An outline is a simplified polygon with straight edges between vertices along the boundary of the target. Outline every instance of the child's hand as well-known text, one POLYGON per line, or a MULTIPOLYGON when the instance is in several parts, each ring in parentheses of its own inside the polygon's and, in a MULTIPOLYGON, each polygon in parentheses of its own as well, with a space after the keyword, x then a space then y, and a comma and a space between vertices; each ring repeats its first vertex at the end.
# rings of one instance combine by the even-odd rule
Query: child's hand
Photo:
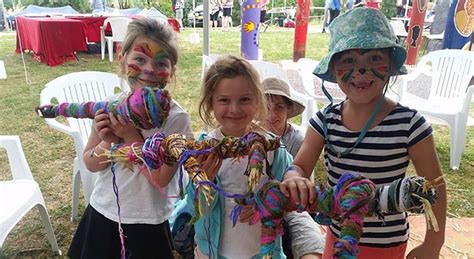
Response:
POLYGON ((196 157, 197 160, 201 165, 202 170, 206 173, 207 176, 210 181, 214 181, 215 177, 217 174, 222 164, 222 159, 213 153, 211 153, 207 155, 200 155, 196 157))
POLYGON ((111 122, 109 118, 108 114, 105 113, 104 109, 99 109, 96 113, 94 119, 96 132, 97 132, 100 139, 108 143, 119 143, 119 137, 114 134, 112 128, 109 126, 111 126, 111 122))
POLYGON ((295 171, 290 171, 286 173, 285 178, 280 184, 280 189, 283 194, 287 197, 291 197, 293 202, 302 206, 306 208, 310 204, 314 203, 316 199, 316 194, 314 188, 314 184, 307 178, 301 176, 295 171))
POLYGON ((241 212, 239 217, 239 221, 242 223, 248 223, 251 225, 255 224, 256 223, 254 220, 255 215, 255 211, 251 205, 244 205, 241 212))
POLYGON ((115 135, 124 140, 123 142, 130 144, 131 143, 139 141, 142 141, 143 139, 141 135, 138 130, 133 124, 126 121, 120 115, 116 116, 114 114, 110 113, 108 115, 111 123, 110 127, 115 135))

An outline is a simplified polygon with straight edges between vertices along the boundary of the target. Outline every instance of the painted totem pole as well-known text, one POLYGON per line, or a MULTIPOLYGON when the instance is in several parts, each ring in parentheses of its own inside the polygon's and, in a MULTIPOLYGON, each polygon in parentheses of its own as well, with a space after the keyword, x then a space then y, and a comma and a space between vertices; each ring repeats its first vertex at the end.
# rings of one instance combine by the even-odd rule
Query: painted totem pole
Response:
POLYGON ((293 58, 293 62, 297 62, 301 58, 305 58, 305 50, 306 46, 307 34, 309 19, 310 6, 311 2, 310 0, 298 0, 297 2, 298 6, 296 16, 296 24, 294 42, 293 58))
POLYGON ((241 55, 245 58, 249 60, 258 60, 259 42, 258 44, 259 38, 260 14, 260 10, 261 6, 260 0, 244 0, 242 4, 242 15, 241 22, 242 26, 241 33, 241 55))
POLYGON ((421 42, 424 23, 426 10, 427 8, 428 0, 414 0, 413 3, 409 29, 408 33, 407 42, 407 56, 406 65, 415 65, 417 56, 418 48, 421 42))

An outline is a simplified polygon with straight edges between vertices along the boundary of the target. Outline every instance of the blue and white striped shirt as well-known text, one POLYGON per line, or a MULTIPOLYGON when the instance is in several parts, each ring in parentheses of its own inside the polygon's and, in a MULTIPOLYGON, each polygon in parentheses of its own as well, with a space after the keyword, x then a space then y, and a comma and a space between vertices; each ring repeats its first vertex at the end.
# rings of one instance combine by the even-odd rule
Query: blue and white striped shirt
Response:
MULTIPOLYGON (((328 182, 330 186, 334 186, 342 174, 349 171, 360 173, 371 180, 378 186, 388 185, 395 180, 405 177, 406 170, 409 163, 408 148, 432 134, 432 128, 422 115, 415 110, 397 104, 395 108, 377 125, 368 131, 364 138, 352 152, 339 158, 336 153, 325 147, 324 152, 325 163, 328 171, 328 182)), ((382 247, 389 247, 396 246, 408 240, 408 223, 406 219, 406 213, 386 215, 384 223, 376 217, 365 217, 364 222, 364 230, 360 242, 361 246, 382 247)), ((360 133, 348 129, 342 124, 341 104, 337 104, 328 111, 326 116, 328 141, 332 144, 336 151, 341 152, 353 146, 360 133)), ((323 130, 323 114, 320 110, 310 120, 311 127, 319 134, 324 137, 323 130)), ((341 230, 334 220, 330 228, 337 237, 341 230)))

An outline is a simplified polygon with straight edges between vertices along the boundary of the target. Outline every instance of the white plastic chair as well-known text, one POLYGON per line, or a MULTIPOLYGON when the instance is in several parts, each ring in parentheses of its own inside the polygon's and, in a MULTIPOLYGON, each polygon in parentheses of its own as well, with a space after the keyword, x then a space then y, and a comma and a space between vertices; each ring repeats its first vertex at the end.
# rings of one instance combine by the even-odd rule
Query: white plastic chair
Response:
POLYGON ((470 107, 474 90, 474 86, 468 84, 474 75, 474 52, 450 49, 431 52, 422 57, 414 71, 407 75, 399 77, 403 80, 402 88, 399 92, 400 96, 400 103, 409 107, 417 110, 429 118, 434 120, 435 123, 439 121, 448 125, 450 132, 450 167, 455 170, 459 167, 461 159, 466 143, 466 130, 470 107), (422 73, 432 77, 429 97, 424 99, 408 92, 408 82, 416 79, 422 73))
POLYGON ((131 22, 131 19, 126 17, 110 17, 106 19, 105 18, 103 26, 100 27, 101 39, 101 58, 104 59, 105 53, 105 44, 109 45, 108 46, 109 61, 112 62, 113 60, 113 44, 116 42, 120 42, 124 41, 129 23, 131 22), (112 32, 112 36, 105 36, 105 30, 110 22, 112 32))
POLYGON ((406 39, 408 37, 408 33, 406 30, 404 22, 400 20, 391 20, 390 23, 395 34, 401 43, 403 43, 406 39))
POLYGON ((0 148, 6 149, 11 172, 13 179, 8 181, 0 181, 0 251, 2 250, 3 244, 7 236, 14 227, 33 207, 37 207, 41 217, 43 225, 46 230, 48 239, 50 243, 52 250, 58 254, 61 255, 50 220, 43 196, 38 184, 34 179, 26 159, 18 136, 0 136, 0 148))
MULTIPOLYGON (((84 102, 105 100, 105 98, 114 94, 115 88, 127 88, 126 84, 121 82, 118 76, 110 73, 87 71, 85 72, 77 72, 64 75, 49 82, 41 92, 40 97, 40 101, 41 105, 51 104, 55 98, 59 103, 66 102, 84 102)), ((73 171, 73 179, 72 216, 71 221, 77 217, 80 188, 80 182, 83 186, 85 204, 89 204, 89 199, 93 189, 96 178, 95 174, 88 171, 84 164, 82 157, 83 151, 91 131, 92 119, 81 119, 67 118, 68 125, 62 124, 56 119, 45 119, 46 123, 53 128, 69 135, 73 138, 77 155, 74 160, 73 171)))
MULTIPOLYGON (((302 79, 306 94, 312 98, 316 101, 321 103, 328 104, 329 102, 328 98, 324 94, 322 90, 322 85, 323 83, 321 79, 313 74, 314 69, 319 63, 319 61, 314 60, 307 58, 300 58, 297 63, 298 70, 300 73, 302 79)), ((331 95, 333 99, 333 103, 338 103, 346 99, 346 95, 342 92, 337 84, 331 82, 325 81, 324 85, 326 89, 331 95)))
POLYGON ((423 50, 423 54, 425 54, 427 48, 430 41, 433 40, 441 40, 441 42, 444 38, 444 31, 438 34, 429 34, 425 36, 424 35, 422 36, 426 38, 425 41, 425 42, 423 50))
POLYGON ((293 97, 297 99, 302 103, 303 103, 306 108, 302 115, 301 126, 306 127, 308 126, 308 122, 312 115, 314 111, 313 106, 313 100, 305 95, 298 92, 293 88, 290 82, 287 74, 285 70, 277 64, 265 61, 255 60, 248 60, 254 67, 258 71, 261 81, 269 77, 275 77, 286 82, 290 85, 290 93, 293 97))
POLYGON ((219 56, 220 55, 212 55, 214 54, 207 55, 203 54, 202 59, 201 75, 201 79, 204 79, 204 76, 210 66, 216 61, 219 56))

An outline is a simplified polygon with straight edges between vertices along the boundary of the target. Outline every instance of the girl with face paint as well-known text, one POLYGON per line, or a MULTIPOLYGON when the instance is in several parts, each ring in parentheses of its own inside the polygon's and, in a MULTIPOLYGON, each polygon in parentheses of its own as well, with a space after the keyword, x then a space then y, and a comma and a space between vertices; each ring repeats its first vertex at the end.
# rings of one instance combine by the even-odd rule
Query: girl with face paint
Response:
MULTIPOLYGON (((84 161, 89 171, 80 173, 97 173, 95 187, 68 252, 70 258, 173 258, 173 248, 168 220, 171 215, 175 199, 169 197, 178 193, 178 182, 175 176, 177 165, 171 164, 163 164, 160 169, 151 171, 140 171, 138 167, 133 167, 133 172, 120 166, 116 166, 113 173, 108 157, 101 156, 105 150, 110 149, 112 144, 141 142, 158 131, 166 135, 181 133, 193 139, 190 117, 173 99, 166 122, 160 129, 139 130, 119 116, 107 114, 101 109, 96 114, 91 133, 83 155, 84 161), (119 198, 115 196, 112 186, 117 186, 119 198)), ((178 54, 176 34, 168 24, 161 24, 153 19, 136 19, 129 24, 127 35, 122 45, 122 51, 119 55, 120 72, 133 92, 141 87, 164 88, 171 80, 175 72, 178 54)), ((122 93, 108 98, 108 101, 114 101, 127 95, 129 93, 122 93)))
MULTIPOLYGON (((434 144, 431 126, 421 114, 392 100, 385 96, 391 76, 407 73, 403 66, 406 56, 406 50, 396 43, 396 38, 387 19, 380 11, 370 8, 356 8, 336 18, 330 25, 331 35, 328 54, 320 62, 313 73, 325 81, 336 82, 347 97, 342 103, 332 104, 332 97, 328 94, 331 103, 323 110, 316 113, 310 120, 304 141, 290 169, 286 174, 280 188, 283 193, 295 197, 304 206, 315 203, 314 184, 308 179, 320 155, 323 151, 329 186, 335 186, 345 172, 352 171, 363 175, 374 182, 377 186, 386 186, 395 181, 405 177, 408 165, 412 162, 417 174, 431 181, 442 175, 434 144)), ((405 258, 409 229, 406 212, 387 215, 382 219, 375 217, 365 217, 362 235, 358 245, 359 252, 356 258, 405 258)), ((427 228, 424 242, 407 254, 407 258, 438 258, 444 239, 446 212, 446 193, 445 186, 438 186, 438 199, 432 208, 439 225, 439 232, 427 228)), ((327 235, 323 258, 331 258, 334 250, 333 246, 342 230, 337 221, 331 221, 327 235)), ((402 197, 399 199, 412 199, 409 197, 402 197)))

